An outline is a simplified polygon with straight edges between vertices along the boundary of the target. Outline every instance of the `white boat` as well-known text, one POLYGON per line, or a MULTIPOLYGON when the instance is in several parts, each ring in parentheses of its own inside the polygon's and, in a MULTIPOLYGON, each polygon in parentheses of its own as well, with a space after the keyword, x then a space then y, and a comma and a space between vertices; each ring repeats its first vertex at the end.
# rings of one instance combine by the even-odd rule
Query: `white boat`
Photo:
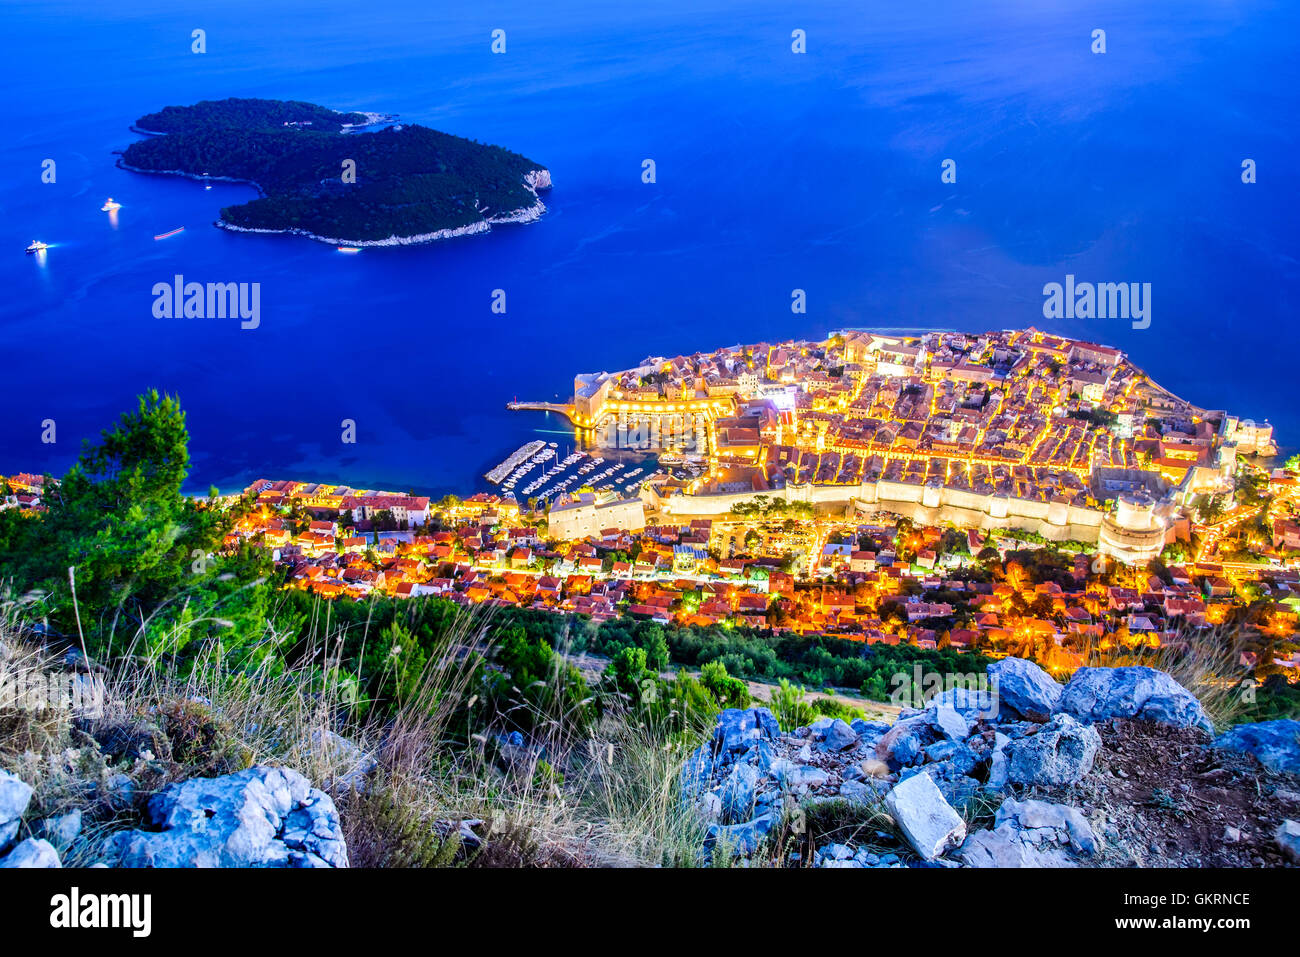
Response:
POLYGON ((37 240, 33 240, 26 249, 27 254, 34 253, 43 251, 49 248, 48 244, 37 240))
POLYGON ((102 207, 101 205, 101 211, 113 211, 121 208, 121 204, 116 202, 110 196, 102 207))

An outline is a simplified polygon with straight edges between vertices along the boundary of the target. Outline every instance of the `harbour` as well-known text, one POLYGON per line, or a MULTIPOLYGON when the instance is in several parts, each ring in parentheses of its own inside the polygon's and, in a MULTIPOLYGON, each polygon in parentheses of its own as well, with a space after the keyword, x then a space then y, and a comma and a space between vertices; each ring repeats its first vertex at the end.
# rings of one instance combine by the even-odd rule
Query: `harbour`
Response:
POLYGON ((579 449, 560 457, 557 443, 534 441, 520 447, 505 460, 485 475, 489 481, 499 486, 504 498, 537 504, 552 501, 566 494, 583 490, 614 493, 624 497, 635 495, 643 482, 659 473, 653 460, 625 460, 625 454, 619 454, 619 460, 608 460, 602 455, 579 449))

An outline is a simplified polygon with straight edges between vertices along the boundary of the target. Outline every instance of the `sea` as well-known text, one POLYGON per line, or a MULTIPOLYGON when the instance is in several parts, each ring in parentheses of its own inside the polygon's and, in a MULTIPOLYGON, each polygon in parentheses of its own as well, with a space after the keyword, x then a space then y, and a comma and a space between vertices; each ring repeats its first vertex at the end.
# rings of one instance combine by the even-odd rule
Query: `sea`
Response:
POLYGON ((295 478, 440 495, 485 489, 483 473, 531 438, 575 445, 568 422, 552 413, 507 411, 510 400, 564 400, 576 375, 740 343, 821 337, 845 327, 896 330, 1036 328, 1120 347, 1160 384, 1199 405, 1273 423, 1283 449, 1299 445, 1298 356, 1300 161, 1300 3, 1257 0, 810 2, 674 0, 652 3, 233 0, 205 3, 5 0, 0 52, 10 78, 0 156, 0 473, 63 470, 149 387, 180 397, 191 434, 191 491, 236 491, 256 478, 295 478), (253 198, 251 187, 133 174, 114 167, 137 118, 160 107, 234 96, 305 100, 338 109, 380 112, 525 154, 553 173, 540 221, 420 247, 366 250, 354 256, 300 237, 239 235, 212 227, 220 209, 253 198), (260 283, 260 326, 246 330, 236 320, 155 318, 153 288, 180 275, 187 281, 260 283), (1138 330, 1126 319, 1045 319, 1043 286, 1076 281, 1151 283, 1150 326, 1138 330), (24 255, 33 238, 52 244, 45 256, 24 255), (123 206, 112 218, 99 207, 111 196, 123 206))

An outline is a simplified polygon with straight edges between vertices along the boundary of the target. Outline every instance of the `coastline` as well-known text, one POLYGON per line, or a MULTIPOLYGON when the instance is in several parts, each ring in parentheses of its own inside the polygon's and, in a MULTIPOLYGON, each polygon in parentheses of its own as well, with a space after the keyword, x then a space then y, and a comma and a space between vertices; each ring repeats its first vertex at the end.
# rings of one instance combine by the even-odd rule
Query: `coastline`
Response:
MULTIPOLYGON (((551 188, 552 181, 549 169, 541 168, 524 173, 523 182, 536 199, 534 204, 497 215, 489 216, 470 224, 458 227, 448 227, 428 233, 405 236, 392 236, 378 240, 357 240, 324 236, 294 227, 280 229, 237 226, 219 219, 212 225, 233 232, 256 234, 298 236, 326 244, 362 247, 389 247, 421 245, 448 239, 490 232, 493 225, 536 223, 547 210, 538 194, 538 190, 551 188)), ((222 182, 252 186, 260 198, 267 194, 256 181, 233 177, 200 175, 181 170, 155 170, 132 166, 119 157, 115 165, 119 168, 139 174, 175 176, 201 182, 222 182)))
MULTIPOLYGON (((365 122, 356 124, 341 124, 341 128, 340 132, 352 132, 370 127, 384 122, 388 122, 397 119, 398 114, 386 114, 367 111, 348 111, 359 113, 367 118, 365 122)), ((340 115, 344 115, 340 111, 340 115)))
POLYGON ((265 192, 256 181, 232 177, 195 174, 182 170, 159 170, 136 167, 125 162, 123 158, 119 156, 115 163, 118 168, 139 174, 173 176, 190 179, 199 182, 221 182, 251 186, 255 189, 260 197, 265 197, 265 192))
MULTIPOLYGON (((396 120, 399 115, 357 110, 358 111, 333 111, 338 115, 342 116, 351 113, 356 113, 366 117, 365 122, 354 124, 340 123, 340 132, 354 132, 382 123, 396 120)), ((151 130, 132 124, 127 127, 131 132, 147 136, 164 136, 169 134, 162 131, 151 130)))

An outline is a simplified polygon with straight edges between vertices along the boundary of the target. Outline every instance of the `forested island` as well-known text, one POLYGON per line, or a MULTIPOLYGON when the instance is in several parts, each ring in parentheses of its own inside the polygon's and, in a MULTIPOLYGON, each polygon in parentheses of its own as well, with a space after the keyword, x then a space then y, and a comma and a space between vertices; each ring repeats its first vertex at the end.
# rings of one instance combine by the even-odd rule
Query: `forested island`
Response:
POLYGON ((118 165, 134 171, 251 183, 262 195, 254 201, 221 209, 218 226, 239 231, 294 233, 326 242, 353 245, 404 245, 486 231, 495 223, 535 221, 545 209, 536 192, 551 185, 547 169, 517 153, 416 125, 391 125, 360 133, 363 128, 390 118, 364 113, 343 113, 306 102, 232 98, 181 107, 171 106, 138 119, 132 128, 150 136, 127 147, 118 165))

